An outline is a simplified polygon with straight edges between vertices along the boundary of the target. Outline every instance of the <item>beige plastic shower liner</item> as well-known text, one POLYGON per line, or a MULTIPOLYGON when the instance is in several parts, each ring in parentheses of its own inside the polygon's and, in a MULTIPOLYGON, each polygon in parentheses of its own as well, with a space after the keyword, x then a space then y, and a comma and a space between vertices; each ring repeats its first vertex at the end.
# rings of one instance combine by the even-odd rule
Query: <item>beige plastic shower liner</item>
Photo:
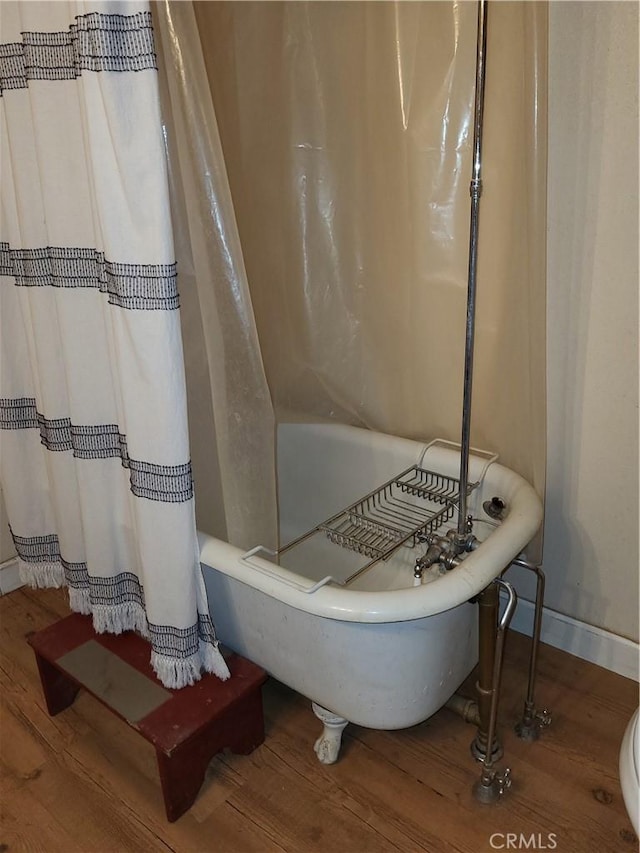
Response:
MULTIPOLYGON (((186 260, 180 267, 194 462, 200 528, 244 545, 275 542, 272 399, 277 418, 317 416, 413 438, 460 439, 477 8, 474 2, 165 2, 156 8, 169 83, 168 135, 175 194, 184 212, 176 217, 186 260)), ((544 492, 545 446, 546 4, 534 2, 490 3, 479 251, 472 445, 500 452, 501 460, 544 492)))

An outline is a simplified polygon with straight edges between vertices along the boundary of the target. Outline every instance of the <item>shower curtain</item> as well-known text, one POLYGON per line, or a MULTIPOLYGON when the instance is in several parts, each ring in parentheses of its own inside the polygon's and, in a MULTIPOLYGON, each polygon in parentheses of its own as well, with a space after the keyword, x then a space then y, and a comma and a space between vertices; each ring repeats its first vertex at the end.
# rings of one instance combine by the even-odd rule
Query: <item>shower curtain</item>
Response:
MULTIPOLYGON (((460 439, 468 251, 477 3, 442 2, 286 2, 164 3, 175 10, 194 6, 256 321, 260 349, 278 420, 325 417, 415 439, 460 439)), ((472 434, 473 445, 499 453, 502 462, 522 474, 544 496, 546 419, 545 398, 546 3, 502 2, 489 5, 483 172, 484 191, 481 203, 472 434)), ((540 541, 528 553, 532 560, 540 559, 540 541)), ((194 41, 186 42, 190 54, 201 49, 194 41)))
POLYGON ((97 631, 136 630, 150 638, 152 666, 165 686, 177 688, 198 679, 202 668, 226 679, 229 673, 217 645, 199 565, 188 436, 178 294, 154 42, 149 5, 143 2, 1 3, 0 7, 1 183, 0 292, 1 353, 0 376, 0 471, 9 520, 23 579, 35 586, 68 586, 71 608, 92 615, 97 631))
POLYGON ((152 6, 158 42, 159 75, 176 250, 181 286, 181 317, 184 331, 187 389, 192 455, 197 485, 196 514, 199 529, 247 550, 257 544, 276 549, 278 534, 275 461, 275 417, 265 372, 227 173, 192 3, 166 1, 152 6))

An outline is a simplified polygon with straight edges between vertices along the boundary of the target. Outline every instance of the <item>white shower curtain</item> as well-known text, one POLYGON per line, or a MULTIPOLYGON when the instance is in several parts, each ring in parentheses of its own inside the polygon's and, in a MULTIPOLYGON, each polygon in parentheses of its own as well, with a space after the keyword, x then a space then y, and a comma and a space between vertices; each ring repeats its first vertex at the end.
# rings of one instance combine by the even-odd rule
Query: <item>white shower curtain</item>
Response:
POLYGON ((180 687, 197 679, 202 668, 228 678, 210 618, 198 557, 175 262, 158 91, 156 57, 148 3, 135 2, 0 3, 1 224, 0 229, 0 476, 23 579, 35 586, 68 586, 71 608, 92 615, 97 631, 138 630, 150 638, 153 668, 166 686, 180 687))

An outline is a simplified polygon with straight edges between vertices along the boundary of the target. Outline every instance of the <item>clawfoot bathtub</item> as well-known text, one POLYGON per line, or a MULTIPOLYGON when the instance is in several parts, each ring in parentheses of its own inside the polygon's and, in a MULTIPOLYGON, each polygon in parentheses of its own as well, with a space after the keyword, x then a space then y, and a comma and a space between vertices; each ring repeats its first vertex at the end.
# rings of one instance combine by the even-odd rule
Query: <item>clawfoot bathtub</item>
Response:
MULTIPOLYGON (((216 629, 221 641, 312 701, 325 729, 314 747, 321 762, 332 763, 338 756, 341 734, 347 721, 373 729, 401 729, 426 720, 448 700, 477 663, 476 608, 471 602, 523 549, 535 534, 542 520, 542 504, 531 486, 519 476, 486 456, 471 456, 469 481, 479 483, 467 501, 479 545, 449 572, 435 564, 416 581, 412 569, 426 547, 412 537, 385 558, 376 560, 334 543, 324 527, 292 548, 282 550, 277 561, 258 548, 247 553, 201 533, 201 561, 216 629), (507 507, 501 522, 490 519, 482 505, 498 495, 507 507)), ((281 542, 294 541, 412 466, 434 472, 437 479, 458 477, 459 452, 440 443, 429 445, 340 424, 281 424, 278 434, 278 476, 281 542)), ((456 526, 455 505, 443 498, 441 506, 451 508, 443 518, 440 534, 456 526)))

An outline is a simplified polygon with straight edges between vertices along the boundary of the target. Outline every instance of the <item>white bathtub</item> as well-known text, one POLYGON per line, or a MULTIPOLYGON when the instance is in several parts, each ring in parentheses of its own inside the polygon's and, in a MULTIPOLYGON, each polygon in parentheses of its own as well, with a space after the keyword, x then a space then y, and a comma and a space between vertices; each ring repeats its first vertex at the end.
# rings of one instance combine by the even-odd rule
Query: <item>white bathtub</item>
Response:
MULTIPOLYGON (((476 606, 468 603, 516 557, 536 533, 543 517, 541 503, 531 486, 507 468, 473 456, 470 463, 470 483, 483 476, 482 486, 470 497, 469 512, 487 521, 475 523, 474 532, 483 543, 466 557, 460 566, 442 575, 436 567, 426 572, 421 586, 414 586, 413 565, 426 546, 400 548, 390 559, 377 563, 347 586, 326 580, 355 555, 319 537, 314 537, 314 547, 299 546, 283 556, 284 568, 258 555, 246 557, 236 547, 201 534, 201 559, 215 626, 222 642, 266 669, 270 674, 343 720, 378 729, 404 728, 425 720, 443 705, 469 673, 477 661, 476 606), (507 518, 496 528, 491 526, 481 504, 497 494, 508 506, 507 518)), ((283 424, 278 431, 278 485, 282 543, 288 542, 413 464, 456 478, 459 473, 459 453, 453 449, 423 444, 352 427, 330 424, 283 424)), ((456 525, 455 517, 441 532, 456 525)))

